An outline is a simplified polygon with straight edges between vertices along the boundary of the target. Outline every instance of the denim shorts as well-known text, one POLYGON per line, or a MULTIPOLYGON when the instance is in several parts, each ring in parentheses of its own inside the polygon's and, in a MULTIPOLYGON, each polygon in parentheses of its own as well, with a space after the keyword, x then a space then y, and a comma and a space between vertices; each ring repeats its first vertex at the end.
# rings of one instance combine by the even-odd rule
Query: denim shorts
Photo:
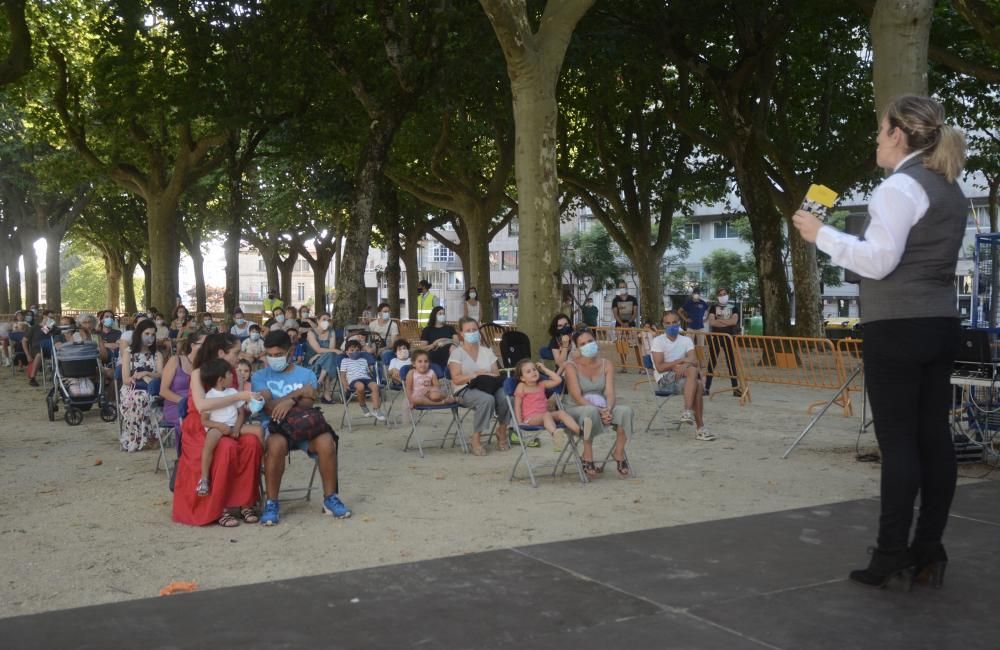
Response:
POLYGON ((360 378, 355 380, 351 381, 349 386, 352 391, 357 389, 355 384, 362 383, 366 390, 372 381, 372 380, 368 378, 360 378))

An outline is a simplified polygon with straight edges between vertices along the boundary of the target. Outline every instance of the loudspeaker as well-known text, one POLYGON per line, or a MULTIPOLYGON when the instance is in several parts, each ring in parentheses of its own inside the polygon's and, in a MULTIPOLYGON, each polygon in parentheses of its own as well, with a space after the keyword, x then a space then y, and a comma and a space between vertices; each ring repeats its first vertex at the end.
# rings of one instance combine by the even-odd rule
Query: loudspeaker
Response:
MULTIPOLYGON (((868 219, 867 214, 851 214, 846 217, 844 231, 849 234, 862 238, 868 219)), ((845 282, 858 284, 861 280, 861 276, 849 270, 845 269, 844 278, 845 282)))

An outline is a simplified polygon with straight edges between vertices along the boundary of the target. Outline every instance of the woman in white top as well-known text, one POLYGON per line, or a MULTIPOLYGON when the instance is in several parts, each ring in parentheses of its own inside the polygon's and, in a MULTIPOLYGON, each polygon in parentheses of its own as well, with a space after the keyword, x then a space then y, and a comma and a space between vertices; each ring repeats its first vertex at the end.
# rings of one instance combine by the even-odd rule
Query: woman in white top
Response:
POLYGON ((391 311, 388 303, 384 302, 378 305, 377 312, 377 317, 369 322, 369 331, 373 334, 378 336, 382 341, 372 353, 377 353, 381 350, 387 347, 392 347, 396 339, 399 335, 399 330, 398 323, 391 319, 391 311))
POLYGON ((242 341, 246 340, 250 334, 249 330, 252 323, 246 320, 242 309, 238 308, 233 312, 233 324, 230 330, 230 333, 238 338, 242 341))
POLYGON ((486 430, 495 414, 498 420, 497 429, 497 446, 499 450, 510 449, 507 434, 510 415, 502 384, 492 394, 467 386, 473 379, 482 375, 488 375, 500 379, 500 375, 496 357, 489 347, 480 345, 480 335, 478 322, 469 317, 463 317, 459 322, 460 335, 463 343, 453 349, 448 363, 456 398, 460 404, 475 411, 474 422, 474 431, 471 441, 473 455, 484 456, 485 451, 481 443, 482 432, 486 430))
POLYGON ((481 304, 478 299, 478 290, 474 287, 470 287, 465 293, 464 297, 463 310, 464 316, 472 319, 479 323, 481 322, 481 304))

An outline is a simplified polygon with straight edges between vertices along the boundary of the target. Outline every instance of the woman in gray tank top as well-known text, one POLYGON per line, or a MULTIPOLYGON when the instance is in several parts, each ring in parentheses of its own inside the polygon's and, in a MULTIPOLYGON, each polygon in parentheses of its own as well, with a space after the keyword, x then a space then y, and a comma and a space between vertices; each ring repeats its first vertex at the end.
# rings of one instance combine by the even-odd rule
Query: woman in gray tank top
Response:
POLYGON ((941 104, 926 97, 902 96, 891 103, 881 119, 876 156, 878 165, 890 174, 870 197, 868 222, 861 238, 838 232, 808 212, 796 211, 792 221, 804 239, 830 255, 833 262, 862 276, 860 296, 863 331, 863 359, 866 384, 872 407, 876 436, 881 452, 881 511, 877 544, 868 568, 850 572, 852 581, 881 588, 897 581, 907 586, 914 580, 940 587, 948 557, 941 542, 955 488, 957 469, 948 421, 951 404, 950 374, 961 336, 954 285, 955 268, 967 221, 966 201, 956 181, 965 161, 964 135, 945 123, 941 104), (910 535, 914 504, 919 492, 922 501, 912 541, 910 535))
POLYGON ((634 412, 630 406, 618 403, 615 389, 613 364, 598 355, 598 344, 589 329, 584 328, 576 331, 573 336, 573 343, 580 354, 564 365, 567 395, 564 401, 564 408, 583 428, 583 450, 581 457, 585 472, 593 478, 600 471, 593 459, 593 437, 607 429, 614 429, 616 436, 612 456, 616 462, 618 475, 625 477, 631 473, 625 446, 632 436, 634 412))

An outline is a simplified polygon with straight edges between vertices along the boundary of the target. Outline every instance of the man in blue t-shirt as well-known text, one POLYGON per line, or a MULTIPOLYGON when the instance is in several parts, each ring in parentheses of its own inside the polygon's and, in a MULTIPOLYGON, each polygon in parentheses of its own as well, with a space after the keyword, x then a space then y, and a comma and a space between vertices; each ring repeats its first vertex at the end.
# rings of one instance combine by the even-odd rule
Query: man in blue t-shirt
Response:
POLYGON ((709 307, 707 302, 702 299, 699 288, 695 288, 689 298, 678 312, 685 324, 686 331, 691 332, 707 332, 708 330, 704 320, 709 307))
POLYGON ((268 333, 264 341, 266 367, 252 374, 251 387, 263 399, 264 429, 271 432, 266 439, 265 461, 266 501, 260 520, 263 525, 271 526, 280 522, 278 497, 287 454, 290 448, 301 448, 317 458, 324 493, 323 512, 339 519, 350 517, 352 513, 337 495, 337 451, 338 435, 327 425, 323 431, 310 426, 304 432, 292 424, 303 420, 296 417, 286 418, 290 414, 299 415, 302 409, 312 409, 315 399, 315 391, 318 385, 314 372, 290 362, 292 344, 287 331, 279 329, 268 333), (272 420, 285 426, 269 429, 272 420))

